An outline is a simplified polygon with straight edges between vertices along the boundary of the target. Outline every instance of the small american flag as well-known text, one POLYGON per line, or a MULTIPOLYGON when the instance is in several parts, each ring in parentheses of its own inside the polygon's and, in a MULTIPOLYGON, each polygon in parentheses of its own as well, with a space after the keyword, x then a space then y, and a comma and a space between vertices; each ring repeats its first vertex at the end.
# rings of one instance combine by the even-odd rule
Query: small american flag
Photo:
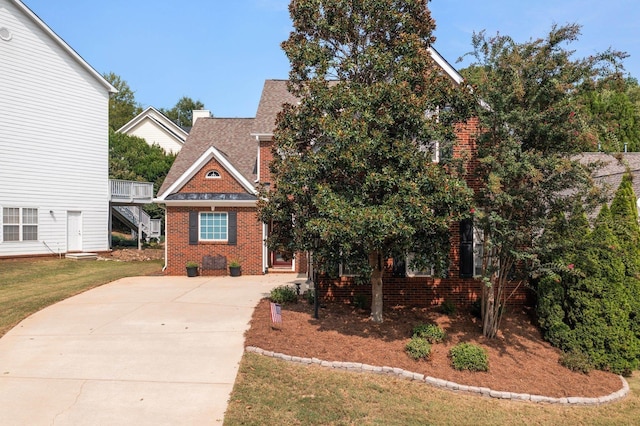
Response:
POLYGON ((272 323, 277 324, 282 324, 281 307, 281 305, 276 303, 271 302, 270 305, 271 315, 271 319, 272 323))

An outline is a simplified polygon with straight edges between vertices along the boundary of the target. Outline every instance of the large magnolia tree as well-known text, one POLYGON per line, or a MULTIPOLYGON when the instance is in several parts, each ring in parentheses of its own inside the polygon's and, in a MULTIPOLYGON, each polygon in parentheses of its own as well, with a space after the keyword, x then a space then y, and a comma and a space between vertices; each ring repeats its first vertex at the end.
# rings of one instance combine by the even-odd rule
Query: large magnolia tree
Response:
POLYGON ((475 62, 468 73, 469 80, 474 83, 473 90, 478 99, 476 113, 479 118, 482 131, 477 137, 477 178, 484 184, 475 195, 476 214, 475 226, 483 244, 482 285, 482 304, 483 334, 493 338, 498 330, 503 309, 510 293, 507 289, 510 281, 524 283, 553 244, 540 238, 552 219, 570 210, 577 202, 588 208, 595 200, 590 168, 580 164, 574 156, 578 152, 595 150, 598 142, 597 133, 589 121, 591 115, 581 103, 583 93, 593 90, 597 81, 614 77, 621 70, 619 62, 625 55, 610 51, 584 58, 575 58, 567 46, 578 38, 580 28, 577 24, 559 27, 554 26, 546 38, 517 43, 505 36, 487 37, 484 33, 474 34, 473 42, 475 62))
POLYGON ((289 7, 294 29, 282 46, 291 63, 289 90, 301 100, 297 105, 286 105, 279 117, 275 134, 275 159, 271 166, 274 182, 261 207, 261 219, 274 225, 268 241, 270 248, 293 252, 311 250, 317 266, 325 268, 342 263, 372 284, 372 321, 382 322, 383 266, 386 259, 414 253, 414 267, 433 267, 442 274, 447 270, 451 223, 468 215, 471 193, 451 161, 432 162, 434 147, 449 148, 455 139, 453 124, 463 119, 458 90, 448 76, 436 65, 429 52, 434 24, 424 0, 293 0, 289 7))

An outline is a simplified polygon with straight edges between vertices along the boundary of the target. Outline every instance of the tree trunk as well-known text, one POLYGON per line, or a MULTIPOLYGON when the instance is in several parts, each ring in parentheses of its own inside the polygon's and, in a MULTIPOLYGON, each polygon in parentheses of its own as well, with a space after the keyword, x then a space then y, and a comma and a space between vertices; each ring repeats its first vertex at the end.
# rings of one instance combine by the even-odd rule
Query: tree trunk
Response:
POLYGON ((378 251, 374 251, 369 254, 369 263, 372 268, 371 280, 372 290, 371 313, 371 320, 376 323, 383 323, 383 292, 382 285, 383 287, 382 270, 380 254, 378 251))
POLYGON ((482 298, 482 313, 483 335, 488 338, 494 338, 497 334, 499 324, 500 314, 499 303, 496 303, 496 293, 495 284, 489 287, 486 283, 483 285, 482 298))

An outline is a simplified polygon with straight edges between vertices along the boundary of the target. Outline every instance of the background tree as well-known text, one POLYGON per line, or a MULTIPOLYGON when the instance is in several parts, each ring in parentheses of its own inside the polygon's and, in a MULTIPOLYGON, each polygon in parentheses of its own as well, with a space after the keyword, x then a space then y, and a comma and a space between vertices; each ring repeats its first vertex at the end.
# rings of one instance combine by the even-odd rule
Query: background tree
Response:
POLYGON ((574 59, 566 46, 578 38, 580 27, 576 25, 553 26, 547 37, 519 44, 508 37, 499 35, 489 38, 482 32, 473 36, 474 71, 472 75, 477 103, 476 111, 482 131, 477 138, 478 165, 476 169, 478 181, 485 183, 475 194, 476 212, 475 225, 483 234, 482 307, 483 334, 488 337, 496 336, 508 294, 506 290, 509 280, 526 283, 530 272, 540 264, 540 259, 551 246, 542 243, 539 237, 559 212, 568 212, 577 202, 591 208, 595 201, 590 168, 580 164, 571 154, 596 148, 598 136, 593 132, 588 113, 577 107, 576 97, 594 87, 596 82, 620 70, 619 62, 625 55, 610 50, 584 59, 574 59))
POLYGON ((190 127, 192 124, 193 110, 201 110, 206 108, 200 100, 194 101, 191 97, 183 96, 172 109, 160 109, 160 111, 180 127, 190 127))
POLYGON ((118 130, 142 111, 141 107, 135 100, 134 91, 129 87, 128 83, 115 73, 112 72, 103 74, 104 78, 112 84, 119 92, 109 98, 109 126, 111 130, 118 130))
POLYGON ((636 79, 630 78, 623 79, 619 78, 601 81, 592 90, 588 91, 579 101, 584 103, 590 114, 599 138, 600 149, 607 152, 640 151, 640 103, 638 99, 640 88, 636 79))
POLYGON ((448 271, 449 224, 469 214, 470 190, 451 164, 432 162, 433 140, 445 146, 455 140, 453 125, 464 118, 462 104, 452 82, 434 62, 428 51, 433 39, 434 23, 423 0, 394 1, 294 0, 289 7, 294 29, 282 46, 291 63, 289 90, 301 99, 299 105, 286 105, 277 122, 272 170, 275 186, 260 207, 261 220, 275 223, 267 244, 273 249, 285 249, 291 252, 312 250, 316 263, 328 269, 338 263, 349 266, 372 285, 372 321, 382 322, 382 265, 388 257, 402 257, 411 252, 416 254, 414 263, 425 268, 433 264, 440 273, 448 271))
MULTIPOLYGON (((156 194, 175 159, 176 154, 168 154, 158 145, 149 146, 144 139, 116 132, 112 130, 109 135, 109 178, 114 179, 121 179, 154 183, 154 194, 156 194)), ((163 214, 159 206, 153 204, 145 206, 145 210, 154 218, 161 218, 163 214)))

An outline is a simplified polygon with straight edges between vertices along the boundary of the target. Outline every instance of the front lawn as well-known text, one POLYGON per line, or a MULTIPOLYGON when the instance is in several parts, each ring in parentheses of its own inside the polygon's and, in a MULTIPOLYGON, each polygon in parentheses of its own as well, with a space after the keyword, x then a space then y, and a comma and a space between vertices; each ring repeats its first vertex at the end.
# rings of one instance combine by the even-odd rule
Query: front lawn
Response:
POLYGON ((4 259, 0 261, 0 337, 26 317, 52 304, 90 289, 124 277, 161 274, 162 260, 139 262, 94 261, 77 261, 54 258, 45 258, 41 259, 4 259))

